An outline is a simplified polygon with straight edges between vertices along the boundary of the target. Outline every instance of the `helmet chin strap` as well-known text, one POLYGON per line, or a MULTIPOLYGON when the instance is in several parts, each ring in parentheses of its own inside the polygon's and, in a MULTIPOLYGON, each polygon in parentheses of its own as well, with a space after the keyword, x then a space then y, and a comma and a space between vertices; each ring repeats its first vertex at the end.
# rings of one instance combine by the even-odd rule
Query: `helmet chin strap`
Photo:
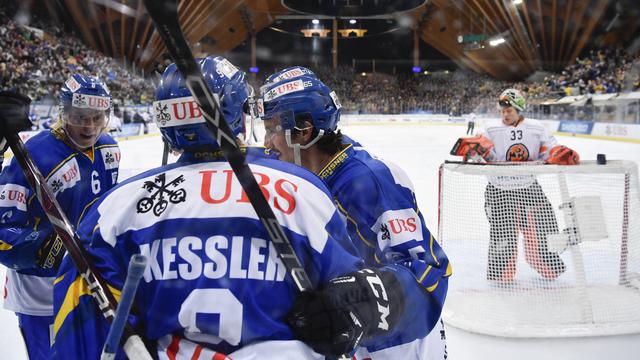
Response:
POLYGON ((104 131, 104 129, 107 127, 103 127, 99 133, 95 135, 95 137, 93 143, 89 146, 85 147, 77 143, 69 133, 66 128, 66 123, 62 128, 64 131, 66 137, 78 150, 83 151, 93 146, 97 141, 100 136, 104 131))
POLYGON ((301 166, 301 155, 300 150, 309 148, 317 142, 324 134, 324 130, 320 129, 316 137, 309 142, 305 146, 298 143, 292 143, 291 138, 291 129, 287 129, 285 132, 285 136, 286 142, 288 147, 292 148, 294 152, 294 163, 299 166, 301 166))

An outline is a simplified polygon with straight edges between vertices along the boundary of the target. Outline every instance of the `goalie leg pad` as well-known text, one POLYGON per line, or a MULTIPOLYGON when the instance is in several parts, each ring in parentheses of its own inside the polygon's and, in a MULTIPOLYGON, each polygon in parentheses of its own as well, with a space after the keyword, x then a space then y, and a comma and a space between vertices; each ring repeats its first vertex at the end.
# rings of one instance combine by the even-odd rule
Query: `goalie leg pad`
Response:
POLYGON ((538 183, 534 183, 531 187, 529 187, 522 198, 526 209, 526 224, 523 229, 525 259, 529 265, 542 276, 547 279, 555 279, 566 271, 566 266, 563 261, 557 253, 548 250, 547 236, 553 234, 559 234, 558 226, 552 206, 544 194, 542 189, 538 183))
POLYGON ((487 279, 491 280, 509 282, 515 277, 518 252, 517 243, 518 235, 514 213, 517 209, 511 204, 515 204, 509 191, 501 190, 490 184, 486 187, 485 196, 485 210, 490 226, 490 241, 488 251, 487 279))

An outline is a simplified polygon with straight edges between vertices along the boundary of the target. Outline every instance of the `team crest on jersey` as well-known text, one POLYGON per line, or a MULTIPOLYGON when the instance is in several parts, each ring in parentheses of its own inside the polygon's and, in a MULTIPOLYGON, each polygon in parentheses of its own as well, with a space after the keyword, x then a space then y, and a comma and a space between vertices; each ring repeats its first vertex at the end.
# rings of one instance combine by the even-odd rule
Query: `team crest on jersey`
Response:
POLYGON ((155 177, 153 181, 145 181, 142 187, 152 195, 144 197, 138 201, 136 208, 138 213, 146 213, 153 209, 153 214, 157 217, 161 215, 166 209, 169 203, 177 204, 186 200, 186 191, 181 188, 177 188, 179 184, 183 183, 185 180, 182 174, 171 181, 167 182, 165 173, 161 173, 155 177))
POLYGON ((527 161, 529 158, 529 152, 526 146, 523 144, 518 143, 511 146, 508 148, 506 156, 506 161, 511 161, 515 162, 522 161, 527 161))
POLYGON ((101 153, 105 166, 106 170, 116 169, 118 168, 121 156, 119 148, 115 147, 109 147, 100 149, 101 153))

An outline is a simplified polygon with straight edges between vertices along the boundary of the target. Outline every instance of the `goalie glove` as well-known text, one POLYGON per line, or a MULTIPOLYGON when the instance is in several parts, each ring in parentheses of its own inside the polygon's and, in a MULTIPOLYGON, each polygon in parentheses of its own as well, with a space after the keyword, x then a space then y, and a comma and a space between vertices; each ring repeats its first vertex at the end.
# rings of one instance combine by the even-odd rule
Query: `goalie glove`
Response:
POLYGON ((362 340, 385 334, 393 330, 401 315, 404 307, 403 289, 394 274, 390 272, 384 272, 374 268, 367 268, 333 279, 320 290, 300 293, 287 319, 295 338, 304 342, 320 354, 336 357, 342 354, 349 354, 362 340))
POLYGON ((472 160, 476 161, 480 159, 488 160, 492 149, 494 145, 490 139, 481 135, 475 135, 477 136, 459 138, 452 148, 450 152, 451 155, 462 156, 464 161, 472 160))
POLYGON ((579 154, 575 151, 565 146, 559 145, 552 148, 549 152, 549 157, 547 161, 548 164, 563 165, 577 165, 579 162, 579 154))

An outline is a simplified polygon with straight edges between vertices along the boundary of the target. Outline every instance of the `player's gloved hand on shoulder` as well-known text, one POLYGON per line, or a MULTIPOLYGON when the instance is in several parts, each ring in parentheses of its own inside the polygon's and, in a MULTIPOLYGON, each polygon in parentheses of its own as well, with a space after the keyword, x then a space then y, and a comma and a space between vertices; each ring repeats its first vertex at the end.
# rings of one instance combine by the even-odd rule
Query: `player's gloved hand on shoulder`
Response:
POLYGON ((490 139, 481 135, 477 135, 472 137, 462 137, 457 140, 450 152, 451 155, 459 156, 463 156, 463 161, 473 160, 477 161, 481 159, 488 160, 494 145, 490 139))
POLYGON ((8 146, 5 137, 5 133, 9 127, 9 129, 15 129, 15 131, 21 131, 30 129, 31 123, 28 117, 31 100, 29 97, 17 93, 2 91, 0 93, 0 154, 3 154, 7 150, 8 146))
POLYGON ((295 303, 287 318, 295 338, 304 342, 319 353, 328 356, 337 356, 350 353, 362 340, 385 334, 393 330, 401 315, 404 307, 403 289, 392 272, 384 272, 374 268, 367 268, 362 270, 333 279, 320 290, 301 293, 295 303))
POLYGON ((549 153, 549 157, 547 161, 548 164, 563 165, 574 165, 579 164, 580 159, 579 154, 575 151, 565 146, 559 145, 552 148, 549 153))

